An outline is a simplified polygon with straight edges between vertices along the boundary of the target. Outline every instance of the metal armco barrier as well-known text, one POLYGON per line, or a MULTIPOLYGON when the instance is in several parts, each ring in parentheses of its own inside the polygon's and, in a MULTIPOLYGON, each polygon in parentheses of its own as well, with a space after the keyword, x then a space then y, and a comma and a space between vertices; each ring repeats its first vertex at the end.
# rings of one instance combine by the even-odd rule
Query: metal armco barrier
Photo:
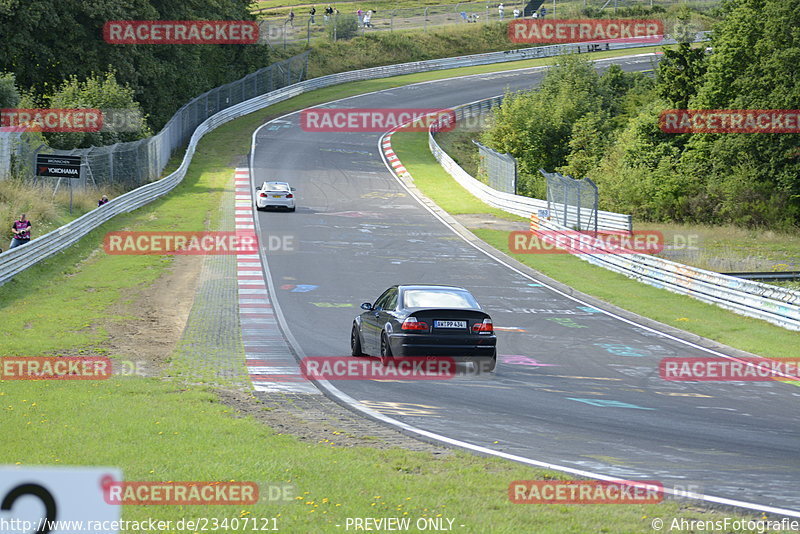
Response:
MULTIPOLYGON (((483 201, 493 206, 526 218, 540 209, 548 209, 548 201, 495 190, 487 185, 483 196, 480 197, 483 201)), ((472 116, 479 115, 501 105, 504 96, 500 95, 461 106, 453 110, 457 123, 472 116)), ((603 211, 597 211, 597 225, 599 230, 632 231, 632 219, 630 215, 603 211)), ((461 173, 471 179, 475 179, 465 171, 445 152, 441 148, 435 140, 437 129, 434 123, 429 133, 429 147, 434 156, 447 171, 455 177, 454 173, 461 173)))
MULTIPOLYGON (((180 167, 170 175, 158 181, 144 185, 125 194, 65 225, 20 247, 3 252, 0 256, 0 284, 4 283, 17 274, 60 251, 65 249, 119 213, 130 212, 166 194, 183 180, 198 142, 202 136, 222 124, 247 114, 310 91, 343 83, 430 71, 547 57, 586 51, 587 47, 584 43, 556 45, 399 64, 358 70, 324 76, 304 81, 261 95, 218 112, 200 124, 192 135, 180 167)), ((614 43, 609 45, 609 50, 621 50, 645 46, 658 46, 653 44, 635 43, 614 43)), ((675 44, 674 40, 667 39, 660 44, 675 44)))
MULTIPOLYGON (((574 254, 581 259, 656 287, 687 295, 746 316, 757 318, 788 329, 800 331, 800 292, 780 287, 724 275, 644 254, 624 254, 602 253, 600 247, 597 254, 574 254)), ((441 165, 459 184, 481 200, 489 205, 526 218, 539 209, 547 209, 547 201, 513 195, 495 190, 471 176, 452 159, 435 141, 435 124, 429 133, 429 149, 441 165)), ((630 216, 600 211, 598 215, 599 228, 607 230, 631 230, 630 216)), ((497 105, 499 97, 468 104, 455 110, 457 119, 497 105)), ((571 230, 553 221, 539 220, 539 224, 544 229, 565 234, 571 230)))

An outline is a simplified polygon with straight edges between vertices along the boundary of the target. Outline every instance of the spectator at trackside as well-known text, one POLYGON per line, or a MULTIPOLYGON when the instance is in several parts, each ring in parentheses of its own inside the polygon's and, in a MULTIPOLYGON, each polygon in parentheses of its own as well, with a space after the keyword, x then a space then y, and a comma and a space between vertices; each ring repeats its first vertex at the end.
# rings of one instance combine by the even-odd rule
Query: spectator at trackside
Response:
POLYGON ((109 202, 109 200, 106 195, 102 195, 101 199, 98 202, 98 207, 99 207, 109 202))
POLYGON ((371 28, 372 27, 371 23, 371 19, 373 14, 373 10, 368 10, 364 16, 364 25, 365 29, 367 27, 371 28))
POLYGON ((288 17, 288 21, 293 28, 293 22, 294 21, 295 15, 293 10, 290 10, 289 16, 288 17))
POLYGON ((520 10, 517 8, 516 7, 513 11, 513 18, 515 18, 515 19, 520 17, 520 10))
POLYGON ((363 10, 359 8, 356 12, 358 18, 359 26, 363 26, 364 22, 364 12, 363 10))
POLYGON ((316 11, 315 6, 312 6, 311 10, 309 11, 310 17, 310 22, 311 24, 315 24, 315 17, 316 11))
POLYGON ((329 5, 325 8, 324 13, 324 22, 326 22, 327 23, 330 17, 333 16, 333 8, 329 5))
POLYGON ((500 3, 498 7, 498 12, 500 21, 501 20, 503 20, 504 16, 504 7, 503 3, 500 3))
POLYGON ((24 213, 20 215, 19 219, 12 224, 12 229, 13 237, 9 247, 10 249, 28 243, 30 240, 31 225, 30 221, 26 219, 26 215, 24 213))

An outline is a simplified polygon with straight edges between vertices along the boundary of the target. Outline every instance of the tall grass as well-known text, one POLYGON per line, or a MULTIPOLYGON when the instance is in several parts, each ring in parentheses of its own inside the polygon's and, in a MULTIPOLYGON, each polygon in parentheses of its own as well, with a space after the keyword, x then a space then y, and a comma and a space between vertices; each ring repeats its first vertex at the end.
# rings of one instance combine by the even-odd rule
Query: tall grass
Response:
POLYGON ((104 194, 112 198, 121 192, 119 188, 87 189, 73 189, 72 208, 72 216, 69 212, 70 199, 69 184, 63 181, 54 197, 55 182, 34 184, 18 177, 0 181, 0 248, 6 248, 11 238, 11 225, 23 212, 32 224, 32 237, 36 238, 97 207, 100 196, 104 194))

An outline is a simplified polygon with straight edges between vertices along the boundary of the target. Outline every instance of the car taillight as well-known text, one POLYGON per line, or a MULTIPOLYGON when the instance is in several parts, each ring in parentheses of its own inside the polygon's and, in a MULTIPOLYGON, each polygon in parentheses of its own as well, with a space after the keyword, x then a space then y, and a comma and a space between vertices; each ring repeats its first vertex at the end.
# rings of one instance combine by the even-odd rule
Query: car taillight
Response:
POLYGON ((418 321, 413 317, 409 317, 402 323, 401 328, 403 330, 428 330, 428 325, 426 322, 418 321))
POLYGON ((266 193, 262 192, 260 192, 259 197, 266 198, 264 197, 268 197, 268 195, 266 193))
POLYGON ((472 328, 473 333, 486 333, 490 334, 493 333, 493 325, 492 320, 487 318, 482 321, 484 322, 475 323, 472 328))
POLYGON ((290 194, 287 194, 285 198, 293 198, 293 194, 289 193, 290 194))

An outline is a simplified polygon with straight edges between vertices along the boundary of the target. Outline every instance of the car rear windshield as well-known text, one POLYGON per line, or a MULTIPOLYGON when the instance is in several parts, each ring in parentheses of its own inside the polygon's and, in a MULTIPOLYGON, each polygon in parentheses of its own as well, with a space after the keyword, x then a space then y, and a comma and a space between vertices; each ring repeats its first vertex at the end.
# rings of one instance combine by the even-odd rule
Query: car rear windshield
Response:
POLYGON ((408 308, 463 308, 480 309, 480 307, 475 299, 469 292, 454 290, 411 289, 404 291, 404 306, 408 308))
POLYGON ((288 185, 281 183, 266 183, 266 189, 270 191, 288 191, 289 189, 288 185))

